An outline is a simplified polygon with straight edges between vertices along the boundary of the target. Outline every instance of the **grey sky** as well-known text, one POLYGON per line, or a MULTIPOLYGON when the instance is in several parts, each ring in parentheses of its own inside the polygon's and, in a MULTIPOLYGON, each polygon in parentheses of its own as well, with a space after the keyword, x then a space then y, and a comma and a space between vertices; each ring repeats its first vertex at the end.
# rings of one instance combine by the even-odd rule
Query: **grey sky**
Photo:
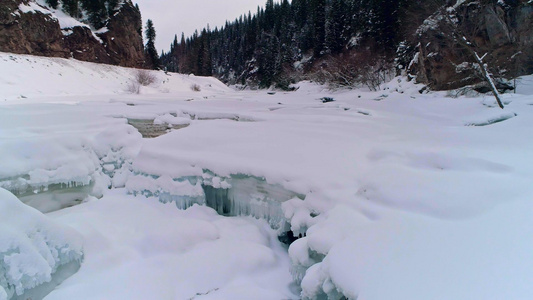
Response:
POLYGON ((168 51, 176 33, 180 39, 181 32, 184 32, 186 37, 191 35, 196 28, 199 31, 208 24, 213 28, 223 26, 226 20, 233 20, 237 17, 250 11, 253 13, 257 11, 257 6, 264 6, 267 0, 132 0, 139 5, 143 19, 143 24, 148 19, 152 19, 157 33, 156 42, 157 49, 160 53, 162 49, 168 51))

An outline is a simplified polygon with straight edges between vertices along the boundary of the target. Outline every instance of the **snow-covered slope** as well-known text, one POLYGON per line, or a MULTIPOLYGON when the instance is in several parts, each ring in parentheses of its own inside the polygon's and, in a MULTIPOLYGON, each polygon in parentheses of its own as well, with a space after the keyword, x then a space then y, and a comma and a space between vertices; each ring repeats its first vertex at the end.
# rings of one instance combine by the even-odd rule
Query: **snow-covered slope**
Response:
MULTIPOLYGON (((0 52, 0 84, 1 88, 0 101, 5 101, 17 99, 35 99, 45 97, 56 97, 58 102, 64 96, 70 96, 128 94, 132 93, 131 85, 136 82, 135 78, 138 71, 135 69, 83 62, 74 59, 46 58, 28 55, 18 55, 0 52)), ((141 87, 141 94, 182 92, 196 98, 202 93, 193 93, 190 88, 192 84, 198 84, 203 91, 216 92, 228 91, 229 89, 219 81, 212 78, 196 78, 192 75, 188 76, 153 71, 149 71, 155 76, 155 82, 147 87, 141 87)), ((69 99, 65 101, 73 101, 69 99)))
POLYGON ((45 59, 5 54, 0 55, 0 136, 2 164, 0 182, 3 186, 19 184, 51 210, 64 190, 54 184, 74 183, 90 187, 90 192, 79 194, 87 203, 49 214, 59 222, 74 226, 86 239, 86 261, 78 272, 50 295, 50 299, 96 299, 187 299, 191 298, 250 299, 263 294, 265 299, 341 299, 375 300, 398 299, 526 299, 533 297, 532 227, 533 154, 533 102, 531 77, 524 77, 515 94, 505 94, 506 110, 499 110, 490 96, 449 98, 445 93, 419 94, 420 87, 397 77, 378 92, 356 90, 331 92, 310 82, 301 82, 297 92, 232 91, 214 79, 154 72, 159 80, 135 94, 126 92, 135 70, 57 59, 45 59), (290 231, 299 237, 284 254, 274 237, 290 231), (249 215, 266 219, 275 232, 250 218, 222 218, 215 211, 227 215, 249 215), (289 260, 291 272, 299 289, 290 289, 289 260), (141 138, 149 129, 155 138, 141 138), (159 202, 176 204, 183 212, 159 202), (331 97, 336 101, 323 103, 322 97, 331 97), (200 86, 201 92, 191 91, 194 84, 200 86), (202 263, 203 257, 210 257, 209 264, 202 263), (242 221, 246 233, 238 231, 242 221), (100 201, 88 195, 103 196, 100 201), (36 80, 38 87, 27 83, 36 80))

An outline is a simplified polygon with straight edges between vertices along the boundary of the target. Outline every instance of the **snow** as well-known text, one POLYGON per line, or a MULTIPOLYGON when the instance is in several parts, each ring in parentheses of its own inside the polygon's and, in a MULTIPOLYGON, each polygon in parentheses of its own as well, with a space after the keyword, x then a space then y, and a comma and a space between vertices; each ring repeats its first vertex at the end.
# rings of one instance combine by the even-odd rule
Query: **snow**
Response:
POLYGON ((31 13, 40 12, 40 13, 49 15, 51 14, 50 11, 34 2, 30 2, 27 4, 21 3, 18 8, 22 13, 31 13))
POLYGON ((22 204, 16 197, 7 191, 0 188, 0 239, 0 299, 8 299, 14 295, 22 295, 27 291, 44 283, 52 281, 55 272, 62 266, 74 262, 79 264, 83 256, 82 249, 82 237, 71 229, 58 224, 34 209, 22 204))
POLYGON ((154 72, 157 82, 132 95, 127 88, 135 76, 135 70, 61 59, 45 58, 0 53, 0 186, 14 190, 21 199, 45 211, 60 210, 47 214, 57 222, 75 228, 85 239, 85 259, 79 271, 54 290, 46 299, 296 299, 345 298, 362 300, 405 299, 530 299, 533 295, 532 225, 533 163, 532 125, 533 115, 533 76, 518 79, 517 94, 501 94, 507 107, 499 109, 490 95, 449 98, 445 92, 418 93, 421 88, 401 76, 382 86, 380 91, 348 90, 331 91, 312 82, 300 82, 296 92, 234 91, 212 78, 154 72), (162 127, 165 131, 155 138, 144 137, 127 121, 136 119, 162 127), (290 230, 299 238, 286 249, 276 238, 290 230), (66 191, 76 194, 69 201, 52 198, 66 191), (191 83, 201 85, 200 93, 190 90, 191 83), (67 184, 85 187, 81 190, 68 190, 67 184), (335 101, 322 104, 321 97, 332 97, 335 101))
POLYGON ((290 281, 288 257, 277 241, 275 233, 266 223, 247 218, 229 219, 218 215, 212 209, 201 206, 194 206, 184 211, 142 198, 124 194, 124 190, 114 190, 102 199, 53 213, 52 217, 58 221, 70 224, 84 235, 86 240, 85 261, 79 272, 63 283, 61 287, 50 294, 46 299, 188 299, 208 295, 214 299, 249 299, 250 295, 257 295, 257 299, 290 299, 295 297, 286 283, 290 281))

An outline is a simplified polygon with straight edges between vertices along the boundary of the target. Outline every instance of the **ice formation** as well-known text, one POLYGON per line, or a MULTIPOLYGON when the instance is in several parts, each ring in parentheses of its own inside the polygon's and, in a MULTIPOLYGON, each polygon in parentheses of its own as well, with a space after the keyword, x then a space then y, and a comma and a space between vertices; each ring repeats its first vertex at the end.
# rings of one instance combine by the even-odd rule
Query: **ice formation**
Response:
POLYGON ((86 176, 83 178, 72 178, 69 180, 47 180, 40 182, 36 181, 32 175, 24 175, 22 176, 0 180, 0 187, 10 191, 18 197, 23 202, 43 212, 47 212, 71 206, 80 202, 90 194, 94 187, 94 183, 90 176, 86 176))
POLYGON ((5 128, 0 134, 1 141, 0 154, 4 158, 0 172, 0 187, 12 192, 23 202, 43 212, 50 212, 78 204, 89 196, 100 197, 108 187, 123 187, 130 170, 130 166, 140 147, 141 135, 123 119, 121 120, 109 117, 100 118, 96 121, 87 116, 75 118, 55 112, 53 108, 48 110, 42 108, 33 110, 11 107, 1 112, 10 117, 0 120, 0 127, 5 128), (39 128, 43 136, 34 136, 30 128, 39 128), (24 113, 35 114, 33 118, 26 118, 24 113), (50 119, 56 122, 50 126, 50 119), (23 137, 15 138, 20 133, 23 137))
POLYGON ((34 298, 42 297, 53 289, 56 285, 49 285, 45 288, 38 288, 51 282, 59 285, 58 277, 65 278, 77 271, 83 257, 81 236, 73 230, 56 224, 34 209, 22 204, 12 193, 0 188, 0 234, 0 300, 4 300, 16 297, 27 300, 26 294, 30 289, 34 298))
POLYGON ((306 196, 288 190, 277 184, 270 184, 263 178, 241 174, 237 174, 226 177, 220 177, 208 170, 203 170, 203 176, 189 176, 178 178, 172 178, 168 175, 158 176, 143 174, 137 174, 129 178, 126 186, 133 195, 141 194, 148 197, 156 197, 163 203, 174 202, 179 209, 185 209, 195 204, 205 205, 212 208, 222 215, 229 216, 250 216, 267 220, 271 227, 282 233, 290 228, 282 207, 282 203, 295 198, 302 199, 306 196))

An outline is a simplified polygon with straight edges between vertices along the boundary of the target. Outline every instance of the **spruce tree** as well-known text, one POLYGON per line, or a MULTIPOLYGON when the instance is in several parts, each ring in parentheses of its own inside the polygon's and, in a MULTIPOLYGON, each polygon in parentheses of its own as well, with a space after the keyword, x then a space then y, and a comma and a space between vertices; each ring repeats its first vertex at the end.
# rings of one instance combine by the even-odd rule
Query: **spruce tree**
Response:
POLYGON ((75 18, 80 18, 81 16, 80 8, 78 0, 62 0, 63 8, 64 11, 69 15, 75 18))
POLYGON ((119 0, 107 0, 107 11, 109 16, 111 16, 115 13, 118 8, 119 2, 119 0))
POLYGON ((83 8, 87 13, 89 22, 96 30, 103 27, 107 18, 107 11, 106 2, 103 0, 81 0, 81 4, 83 8))
POLYGON ((47 6, 48 4, 51 8, 56 9, 57 9, 59 2, 58 4, 58 0, 46 0, 47 6))
POLYGON ((145 35, 147 41, 145 47, 145 55, 147 62, 147 67, 155 69, 159 69, 160 65, 159 55, 155 47, 155 43, 156 33, 152 20, 148 19, 146 24, 145 35))
POLYGON ((311 0, 311 6, 313 30, 313 48, 315 57, 320 57, 323 53, 325 42, 325 34, 326 12, 326 0, 311 0))

